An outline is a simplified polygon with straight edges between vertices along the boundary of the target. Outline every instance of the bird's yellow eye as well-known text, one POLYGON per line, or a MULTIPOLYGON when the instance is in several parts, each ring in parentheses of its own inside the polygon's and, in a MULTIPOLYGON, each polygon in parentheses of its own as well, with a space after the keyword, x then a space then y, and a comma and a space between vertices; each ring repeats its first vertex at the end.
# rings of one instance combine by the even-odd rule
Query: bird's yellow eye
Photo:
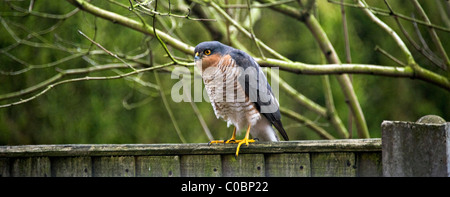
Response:
POLYGON ((204 51, 205 56, 206 55, 210 55, 211 54, 211 50, 208 49, 204 51))

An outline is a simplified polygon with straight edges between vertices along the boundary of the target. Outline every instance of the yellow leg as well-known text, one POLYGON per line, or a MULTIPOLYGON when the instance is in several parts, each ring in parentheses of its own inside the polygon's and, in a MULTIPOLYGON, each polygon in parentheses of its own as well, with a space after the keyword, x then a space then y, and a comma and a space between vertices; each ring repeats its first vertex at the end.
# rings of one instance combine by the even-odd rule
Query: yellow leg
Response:
POLYGON ((235 155, 237 158, 240 148, 240 146, 245 143, 248 147, 249 143, 252 143, 256 141, 253 139, 249 139, 249 136, 251 125, 249 125, 244 139, 243 140, 239 140, 239 143, 236 151, 236 155, 235 155))
POLYGON ((226 143, 236 143, 236 127, 235 127, 231 138, 228 140, 224 142, 226 143))
POLYGON ((230 139, 225 141, 223 140, 214 140, 209 142, 209 144, 211 144, 216 143, 214 144, 221 143, 237 143, 241 140, 236 140, 236 127, 235 127, 231 138, 230 139))

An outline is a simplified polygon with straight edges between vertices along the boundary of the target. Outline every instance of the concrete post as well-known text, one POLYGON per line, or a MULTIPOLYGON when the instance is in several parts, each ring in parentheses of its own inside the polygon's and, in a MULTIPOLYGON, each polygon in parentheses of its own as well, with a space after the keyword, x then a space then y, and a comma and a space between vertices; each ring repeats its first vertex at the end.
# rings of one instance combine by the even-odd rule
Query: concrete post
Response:
POLYGON ((440 117, 431 115, 423 117, 416 122, 384 121, 381 126, 382 130, 382 152, 383 176, 389 177, 393 176, 420 177, 450 177, 450 122, 446 122, 440 117))

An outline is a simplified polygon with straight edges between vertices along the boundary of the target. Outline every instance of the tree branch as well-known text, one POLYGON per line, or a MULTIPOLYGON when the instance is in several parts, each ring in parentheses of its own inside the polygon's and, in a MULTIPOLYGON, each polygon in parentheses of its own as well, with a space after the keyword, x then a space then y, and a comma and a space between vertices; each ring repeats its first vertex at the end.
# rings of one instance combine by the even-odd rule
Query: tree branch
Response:
POLYGON ((312 121, 305 117, 291 110, 287 109, 283 107, 280 107, 280 112, 284 115, 301 123, 305 124, 305 126, 306 126, 315 132, 322 138, 332 140, 330 139, 335 139, 334 137, 322 128, 318 126, 312 121))
POLYGON ((378 25, 390 35, 400 48, 406 57, 408 66, 412 66, 414 68, 418 66, 415 61, 412 54, 411 53, 404 42, 403 41, 398 35, 395 31, 373 14, 369 8, 366 2, 362 0, 357 1, 361 7, 362 5, 364 13, 374 22, 378 25))
MULTIPOLYGON (((277 11, 284 13, 289 16, 293 17, 298 20, 304 23, 309 29, 316 40, 326 58, 328 63, 337 64, 341 64, 341 62, 335 51, 335 50, 321 26, 314 16, 307 12, 300 12, 289 6, 285 5, 279 5, 271 7, 271 8, 277 11)), ((359 137, 364 138, 370 138, 366 122, 361 107, 359 103, 348 75, 344 74, 336 77, 343 92, 345 96, 348 101, 348 104, 352 112, 355 117, 355 122, 357 126, 358 132, 359 137)), ((268 0, 258 0, 264 3, 269 3, 274 1, 268 0)))
POLYGON ((380 8, 374 7, 367 7, 363 5, 359 4, 355 4, 339 2, 338 1, 328 0, 328 2, 336 4, 338 4, 350 7, 368 9, 373 13, 377 15, 386 16, 386 17, 391 16, 400 18, 404 20, 417 23, 430 28, 434 28, 438 30, 446 32, 450 32, 450 29, 445 27, 440 26, 435 24, 425 22, 425 21, 418 20, 414 18, 406 16, 396 12, 392 12, 391 10, 388 11, 380 8))
POLYGON ((363 74, 385 76, 393 77, 414 78, 420 79, 428 82, 443 88, 450 91, 450 81, 446 78, 442 76, 420 67, 416 70, 413 70, 409 67, 396 67, 376 65, 364 64, 329 64, 317 65, 307 64, 299 62, 288 62, 280 60, 268 58, 265 60, 257 59, 257 61, 260 65, 265 66, 272 67, 277 66, 281 69, 287 70, 294 73, 301 74, 315 75, 334 74, 363 74))
MULTIPOLYGON (((437 50, 443 59, 445 63, 447 69, 448 75, 447 77, 450 79, 450 60, 444 48, 443 47, 439 37, 433 27, 428 28, 428 29, 432 39, 437 49, 437 50)), ((428 17, 425 12, 422 8, 420 4, 417 0, 412 0, 413 4, 418 11, 420 15, 424 20, 427 24, 431 24, 431 23, 428 17)))
MULTIPOLYGON (((377 65, 363 64, 336 64, 316 65, 306 64, 298 62, 292 62, 268 58, 265 60, 255 58, 262 66, 278 66, 282 69, 299 74, 321 75, 326 74, 368 74, 395 77, 417 78, 426 81, 450 91, 450 82, 441 76, 425 69, 421 69, 415 74, 411 69, 398 67, 389 67, 377 65)), ((94 15, 117 23, 144 33, 150 35, 154 36, 152 27, 120 15, 102 9, 90 4, 83 0, 66 0, 69 2, 94 15)), ((156 31, 163 41, 175 48, 185 53, 193 55, 194 47, 184 43, 157 29, 156 31)), ((301 14, 291 7, 283 4, 281 5, 275 5, 271 7, 292 17, 300 19, 301 14)), ((235 22, 233 19, 225 17, 228 20, 235 22)), ((223 11, 219 6, 218 9, 223 11)))
MULTIPOLYGON (((212 7, 219 13, 228 21, 240 31, 247 36, 247 37, 252 38, 252 34, 243 27, 236 21, 229 16, 220 6, 213 2, 209 2, 212 7)), ((257 38, 255 38, 255 40, 260 46, 273 55, 277 58, 282 59, 287 61, 291 61, 289 59, 283 56, 274 50, 269 47, 257 38)))
MULTIPOLYGON (((143 33, 148 35, 155 36, 153 31, 153 27, 149 26, 149 25, 123 16, 100 8, 93 5, 84 0, 67 0, 68 2, 81 9, 89 13, 104 19, 112 21, 121 25, 125 26, 143 33)), ((194 47, 188 45, 157 29, 156 31, 160 38, 168 44, 175 47, 179 50, 185 53, 193 54, 194 50, 194 47)))
MULTIPOLYGON (((342 122, 336 111, 333 98, 328 75, 324 75, 323 77, 322 75, 322 83, 324 87, 325 102, 326 102, 327 109, 326 114, 327 112, 327 116, 334 127, 338 133, 342 138, 347 138, 351 137, 351 135, 345 127, 342 122)), ((349 126, 352 127, 351 123, 349 126)))
MULTIPOLYGON (((0 105, 0 108, 4 108, 13 106, 25 103, 37 98, 37 97, 41 96, 47 92, 55 87, 63 84, 83 81, 100 80, 107 80, 118 79, 130 76, 136 74, 140 73, 155 70, 174 65, 171 63, 147 68, 134 70, 134 71, 123 74, 101 77, 91 77, 87 76, 83 77, 64 80, 53 83, 64 76, 64 74, 60 73, 56 75, 50 79, 30 88, 25 89, 18 92, 7 94, 4 96, 0 96, 0 100, 7 98, 17 97, 19 95, 23 95, 41 89, 45 87, 45 89, 34 95, 30 97, 24 99, 20 99, 20 101, 2 105, 0 105)), ((101 69, 97 69, 97 71, 99 70, 101 69)))

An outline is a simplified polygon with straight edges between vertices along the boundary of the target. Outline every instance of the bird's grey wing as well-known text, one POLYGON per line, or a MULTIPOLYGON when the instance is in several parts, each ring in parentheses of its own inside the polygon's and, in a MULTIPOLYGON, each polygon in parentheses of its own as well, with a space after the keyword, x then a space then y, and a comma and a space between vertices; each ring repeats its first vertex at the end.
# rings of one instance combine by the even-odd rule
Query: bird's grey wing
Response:
POLYGON ((250 56, 244 52, 239 50, 234 50, 230 52, 230 55, 236 63, 236 64, 241 70, 240 75, 238 79, 239 83, 244 89, 246 94, 249 98, 255 105, 258 111, 262 114, 273 124, 283 137, 287 141, 288 137, 285 131, 281 122, 281 115, 279 109, 279 105, 265 76, 257 62, 250 56))

